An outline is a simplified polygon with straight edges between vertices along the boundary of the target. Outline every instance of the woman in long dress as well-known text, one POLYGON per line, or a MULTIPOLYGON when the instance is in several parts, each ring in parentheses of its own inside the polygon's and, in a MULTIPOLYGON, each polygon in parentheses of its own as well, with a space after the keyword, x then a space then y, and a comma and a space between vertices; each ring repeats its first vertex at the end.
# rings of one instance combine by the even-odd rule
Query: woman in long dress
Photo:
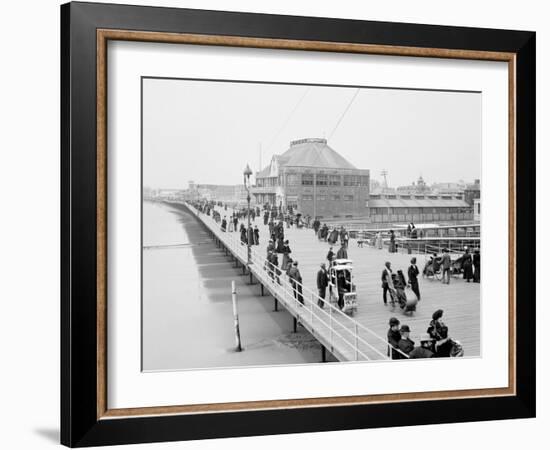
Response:
POLYGON ((390 230, 390 239, 389 252, 392 253, 396 252, 395 235, 394 231, 392 230, 390 230))
POLYGON ((465 252, 462 257, 463 278, 468 282, 469 282, 473 279, 472 258, 471 253, 470 255, 469 250, 466 246, 465 252))
POLYGON ((242 225, 241 223, 240 234, 241 243, 246 245, 247 241, 247 231, 243 223, 242 225))
POLYGON ((290 259, 289 254, 290 256, 291 251, 288 240, 286 240, 284 244, 283 253, 282 266, 281 264, 282 269, 286 271, 287 270, 290 259))

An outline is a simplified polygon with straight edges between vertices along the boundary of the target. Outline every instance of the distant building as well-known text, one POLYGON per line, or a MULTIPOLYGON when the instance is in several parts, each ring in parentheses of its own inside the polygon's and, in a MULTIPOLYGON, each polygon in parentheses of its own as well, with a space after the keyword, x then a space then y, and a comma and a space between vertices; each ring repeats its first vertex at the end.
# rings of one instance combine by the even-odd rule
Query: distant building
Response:
POLYGON ((370 194, 394 194, 396 193, 396 189, 394 187, 390 187, 386 185, 386 184, 376 180, 371 179, 370 188, 370 194))
POLYGON ((399 186, 396 190, 398 194, 427 194, 431 192, 430 188, 425 182, 422 176, 420 176, 415 184, 413 181, 411 185, 403 186, 399 186))
POLYGON ((370 176, 369 170, 358 169, 329 146, 326 139, 308 138, 292 141, 286 153, 273 156, 269 165, 256 174, 256 183, 251 190, 255 203, 260 205, 267 204, 286 207, 291 206, 297 211, 303 214, 322 218, 368 216, 368 207, 370 176))
POLYGON ((173 201, 183 200, 186 191, 181 189, 159 189, 155 191, 154 190, 155 194, 154 199, 160 200, 173 201))
POLYGON ((474 220, 479 222, 481 218, 481 207, 480 200, 481 199, 477 198, 473 200, 473 216, 474 220))
POLYGON ((243 184, 235 185, 202 184, 196 184, 189 182, 190 190, 192 186, 197 198, 208 200, 213 200, 230 204, 238 204, 240 205, 246 203, 246 190, 243 184))
POLYGON ((480 181, 479 179, 476 179, 474 183, 466 186, 465 190, 464 191, 464 198, 467 203, 472 207, 473 207, 475 198, 476 199, 480 199, 481 190, 480 181))
POLYGON ((468 203, 463 200, 461 196, 426 194, 403 194, 397 195, 371 194, 369 202, 370 214, 370 221, 376 223, 414 222, 415 223, 445 221, 468 220, 472 220, 473 216, 473 212, 468 203))
POLYGON ((466 185, 462 180, 457 182, 443 182, 433 183, 431 186, 432 193, 442 195, 458 195, 463 196, 466 185))
POLYGON ((154 200, 158 195, 158 191, 149 187, 145 186, 144 188, 143 186, 143 200, 154 200))

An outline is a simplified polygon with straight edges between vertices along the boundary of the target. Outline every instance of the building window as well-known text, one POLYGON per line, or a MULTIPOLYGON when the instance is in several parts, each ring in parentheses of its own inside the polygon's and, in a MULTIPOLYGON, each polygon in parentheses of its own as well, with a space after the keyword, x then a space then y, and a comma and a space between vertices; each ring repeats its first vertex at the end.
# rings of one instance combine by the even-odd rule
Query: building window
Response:
POLYGON ((322 174, 318 174, 316 178, 316 185, 321 186, 327 186, 328 182, 327 175, 322 174))
POLYGON ((325 195, 318 195, 316 199, 317 201, 321 202, 325 202, 327 200, 327 196, 325 195))
POLYGON ((299 184, 299 179, 297 174, 287 174, 286 178, 287 182, 287 186, 295 186, 299 184))
POLYGON ((302 173, 302 185, 312 186, 313 184, 313 174, 308 174, 304 173, 303 175, 302 173))
POLYGON ((369 176, 361 176, 361 186, 369 186, 370 184, 369 176))
POLYGON ((344 175, 344 186, 360 186, 361 181, 361 177, 360 176, 350 175, 344 175))
POLYGON ((344 195, 344 201, 353 201, 354 198, 353 195, 344 195))
POLYGON ((332 197, 332 199, 336 201, 340 201, 341 198, 339 194, 334 194, 332 197))
POLYGON ((312 201, 313 199, 313 195, 302 195, 302 200, 305 201, 312 201))
POLYGON ((329 185, 332 186, 340 186, 341 184, 341 176, 339 175, 329 175, 329 185))

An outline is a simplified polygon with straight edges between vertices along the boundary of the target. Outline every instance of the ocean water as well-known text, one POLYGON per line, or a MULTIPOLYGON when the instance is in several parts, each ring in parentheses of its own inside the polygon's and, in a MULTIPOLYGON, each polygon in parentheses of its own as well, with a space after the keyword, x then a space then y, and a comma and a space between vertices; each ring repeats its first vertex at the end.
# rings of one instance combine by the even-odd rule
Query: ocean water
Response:
POLYGON ((148 371, 198 369, 204 368, 319 363, 321 359, 321 348, 317 341, 300 327, 294 334, 292 317, 282 308, 275 312, 273 298, 260 295, 259 285, 246 285, 247 279, 215 245, 201 225, 182 206, 145 202, 143 206, 142 334, 143 370, 148 371), (231 295, 231 283, 234 279, 237 288, 239 317, 243 352, 236 351, 231 295))

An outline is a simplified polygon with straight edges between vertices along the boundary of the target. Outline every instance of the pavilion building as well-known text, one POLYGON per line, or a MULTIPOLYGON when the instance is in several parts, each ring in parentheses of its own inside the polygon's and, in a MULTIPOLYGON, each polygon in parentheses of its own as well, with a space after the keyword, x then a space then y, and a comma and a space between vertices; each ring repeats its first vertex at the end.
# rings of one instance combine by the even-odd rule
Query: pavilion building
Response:
POLYGON ((326 139, 316 138, 307 138, 292 141, 288 150, 282 154, 273 156, 268 166, 256 173, 256 182, 251 191, 255 203, 259 205, 266 204, 287 207, 291 206, 294 210, 303 214, 326 219, 368 216, 368 208, 370 177, 369 170, 357 168, 329 146, 326 139))

